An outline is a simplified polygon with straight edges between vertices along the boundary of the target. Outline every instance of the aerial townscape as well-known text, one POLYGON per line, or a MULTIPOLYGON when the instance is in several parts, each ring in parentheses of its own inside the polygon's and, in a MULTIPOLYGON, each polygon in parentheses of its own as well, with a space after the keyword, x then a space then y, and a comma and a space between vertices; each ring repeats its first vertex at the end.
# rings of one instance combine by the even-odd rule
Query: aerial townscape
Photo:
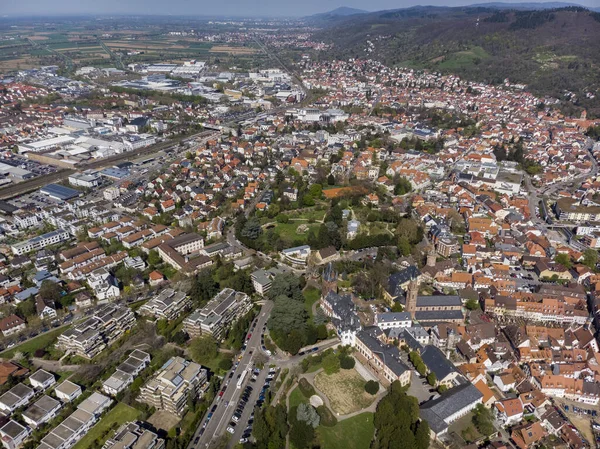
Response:
POLYGON ((86 2, 64 15, 75 3, 58 0, 53 14, 14 3, 0 19, 0 442, 5 449, 588 449, 600 447, 600 8, 563 3, 493 3, 468 6, 398 6, 383 0, 361 5, 374 11, 343 7, 322 14, 314 2, 279 9, 282 2, 258 1, 254 12, 238 0, 222 5, 167 5, 144 1, 147 11, 123 12, 86 2))

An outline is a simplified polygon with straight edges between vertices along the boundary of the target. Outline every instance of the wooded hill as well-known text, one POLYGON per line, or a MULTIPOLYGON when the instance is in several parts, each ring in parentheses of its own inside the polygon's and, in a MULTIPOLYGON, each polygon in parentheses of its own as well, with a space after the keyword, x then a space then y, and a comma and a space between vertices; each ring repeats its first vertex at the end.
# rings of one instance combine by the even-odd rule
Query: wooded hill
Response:
POLYGON ((317 35, 316 39, 335 44, 325 57, 350 58, 370 58, 379 60, 389 65, 428 69, 448 73, 454 73, 469 79, 499 84, 507 77, 511 82, 527 84, 534 93, 541 95, 551 95, 567 102, 567 112, 575 112, 580 108, 587 108, 589 116, 600 116, 600 13, 577 7, 530 11, 516 10, 502 10, 479 7, 415 7, 404 9, 340 17, 330 20, 317 35), (596 98, 586 98, 587 93, 595 94, 596 98))

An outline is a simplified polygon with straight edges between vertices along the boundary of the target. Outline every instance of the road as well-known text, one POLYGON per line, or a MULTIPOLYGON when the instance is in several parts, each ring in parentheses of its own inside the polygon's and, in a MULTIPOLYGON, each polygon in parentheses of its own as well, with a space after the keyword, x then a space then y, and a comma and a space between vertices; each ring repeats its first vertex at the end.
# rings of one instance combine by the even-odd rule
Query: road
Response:
MULTIPOLYGON (((192 439, 188 449, 200 448, 206 448, 217 437, 223 434, 226 430, 241 395, 245 386, 239 389, 236 386, 238 378, 244 371, 253 366, 253 360, 260 351, 262 329, 266 324, 273 305, 272 301, 266 301, 262 307, 256 321, 256 324, 251 337, 247 342, 247 346, 237 367, 233 369, 233 375, 229 380, 229 375, 225 377, 225 382, 229 382, 226 386, 222 397, 217 396, 211 406, 217 406, 212 417, 208 422, 202 435, 199 435, 202 427, 206 422, 204 420, 197 430, 192 439), (197 437, 199 437, 198 443, 194 443, 197 437)), ((241 420, 239 425, 243 430, 249 414, 246 409, 244 416, 245 421, 241 420)), ((256 393, 256 389, 263 385, 256 382, 257 386, 252 393, 256 393)), ((248 374, 245 384, 249 383, 249 376, 248 374)), ((246 407, 250 408, 252 404, 250 401, 246 407)))

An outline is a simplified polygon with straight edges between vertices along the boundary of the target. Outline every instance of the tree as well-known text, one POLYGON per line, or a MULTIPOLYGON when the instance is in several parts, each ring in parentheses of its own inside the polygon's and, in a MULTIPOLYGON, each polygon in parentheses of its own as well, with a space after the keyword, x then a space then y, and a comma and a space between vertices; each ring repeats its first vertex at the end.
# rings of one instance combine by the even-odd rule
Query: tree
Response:
POLYGON ((353 357, 345 355, 341 356, 340 357, 340 366, 341 368, 346 370, 353 369, 355 365, 355 361, 353 357))
POLYGON ((339 372, 340 368, 340 360, 338 356, 333 353, 331 353, 323 358, 322 365, 325 373, 329 375, 339 372))
POLYGON ((20 317, 24 319, 31 316, 36 315, 36 309, 34 301, 32 298, 30 298, 21 302, 17 305, 17 313, 20 317))
POLYGON ((60 285, 49 280, 45 280, 41 285, 39 293, 42 298, 49 301, 57 302, 61 297, 61 290, 60 285))
POLYGON ((419 362, 415 367, 417 371, 421 376, 425 376, 426 372, 427 374, 427 369, 424 363, 423 362, 419 362))
POLYGON ((335 176, 334 178, 333 174, 330 174, 327 179, 327 182, 329 186, 331 186, 335 185, 335 176))
POLYGON ((430 442, 430 429, 427 421, 421 419, 417 424, 417 428, 415 434, 415 445, 416 449, 428 449, 430 442))
POLYGON ((227 371, 230 370, 233 365, 232 360, 227 358, 223 359, 219 362, 219 368, 223 370, 223 371, 227 371))
POLYGON ((555 262, 562 265, 563 266, 569 270, 572 266, 571 258, 570 258, 569 254, 563 253, 559 253, 555 258, 555 262))
POLYGON ((216 357, 218 353, 218 346, 216 340, 211 336, 204 336, 193 339, 190 345, 189 350, 192 357, 197 363, 203 363, 205 364, 216 357))
POLYGON ((494 432, 494 428, 492 420, 491 412, 482 404, 477 404, 473 416, 472 421, 475 426, 482 435, 487 436, 494 432))
POLYGON ((315 408, 310 405, 311 404, 301 403, 298 407, 296 416, 298 421, 301 421, 306 423, 312 427, 317 428, 320 422, 320 417, 315 408))
MULTIPOLYGON (((310 447, 311 444, 315 437, 315 432, 314 428, 305 422, 296 420, 292 425, 290 431, 289 435, 290 441, 296 449, 304 449, 310 447)), ((280 447, 286 447, 284 445, 280 447)))
POLYGON ((303 301, 304 299, 302 294, 302 290, 300 286, 300 279, 292 273, 283 273, 275 276, 268 293, 271 299, 283 296, 298 301, 303 301))
POLYGON ((314 198, 320 198, 322 193, 322 185, 318 184, 312 184, 309 188, 309 194, 314 198))
POLYGON ((431 386, 435 386, 435 385, 437 381, 435 373, 431 372, 427 375, 427 381, 431 386))
POLYGON ((195 278, 190 291, 190 298, 199 305, 201 305, 211 299, 218 291, 218 285, 213 278, 211 269, 204 269, 198 273, 198 274, 195 278))
POLYGON ((161 258, 159 254, 156 250, 152 250, 148 253, 148 257, 147 261, 150 266, 151 267, 155 267, 161 263, 161 258))
POLYGON ((408 256, 411 252, 411 248, 410 243, 406 237, 400 237, 398 240, 398 245, 397 245, 400 255, 404 256, 408 256))
POLYGON ((241 232, 241 236, 247 238, 251 240, 256 240, 262 233, 262 228, 259 221, 255 218, 250 218, 245 224, 241 232))
POLYGON ((465 307, 469 310, 478 310, 480 307, 480 305, 478 301, 474 299, 468 299, 465 304, 465 307))
POLYGON ((394 188, 394 194, 397 195, 404 195, 411 192, 412 190, 412 186, 409 180, 404 177, 400 177, 397 182, 394 188))
POLYGON ((598 253, 596 250, 589 248, 584 251, 583 256, 583 264, 587 266, 592 270, 596 270, 596 266, 598 262, 598 253))
POLYGON ((365 391, 370 394, 373 395, 377 394, 379 390, 379 384, 378 382, 373 380, 368 380, 370 381, 367 381, 364 387, 365 391))

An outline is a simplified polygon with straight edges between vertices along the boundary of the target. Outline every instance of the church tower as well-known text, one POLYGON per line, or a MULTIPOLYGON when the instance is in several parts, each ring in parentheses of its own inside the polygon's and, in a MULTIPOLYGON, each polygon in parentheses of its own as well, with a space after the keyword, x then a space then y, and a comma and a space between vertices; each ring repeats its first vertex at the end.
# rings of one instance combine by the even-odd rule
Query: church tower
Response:
POLYGON ((414 320, 417 307, 417 299, 419 287, 419 283, 415 278, 409 282, 406 298, 406 311, 410 313, 412 319, 414 320))
POLYGON ((325 297, 331 291, 337 292, 338 291, 337 287, 338 275, 334 268, 332 263, 330 261, 326 266, 323 272, 322 281, 322 296, 325 297))
POLYGON ((429 267, 434 267, 436 263, 437 259, 437 256, 436 251, 434 245, 430 245, 427 255, 427 259, 426 264, 429 267))

